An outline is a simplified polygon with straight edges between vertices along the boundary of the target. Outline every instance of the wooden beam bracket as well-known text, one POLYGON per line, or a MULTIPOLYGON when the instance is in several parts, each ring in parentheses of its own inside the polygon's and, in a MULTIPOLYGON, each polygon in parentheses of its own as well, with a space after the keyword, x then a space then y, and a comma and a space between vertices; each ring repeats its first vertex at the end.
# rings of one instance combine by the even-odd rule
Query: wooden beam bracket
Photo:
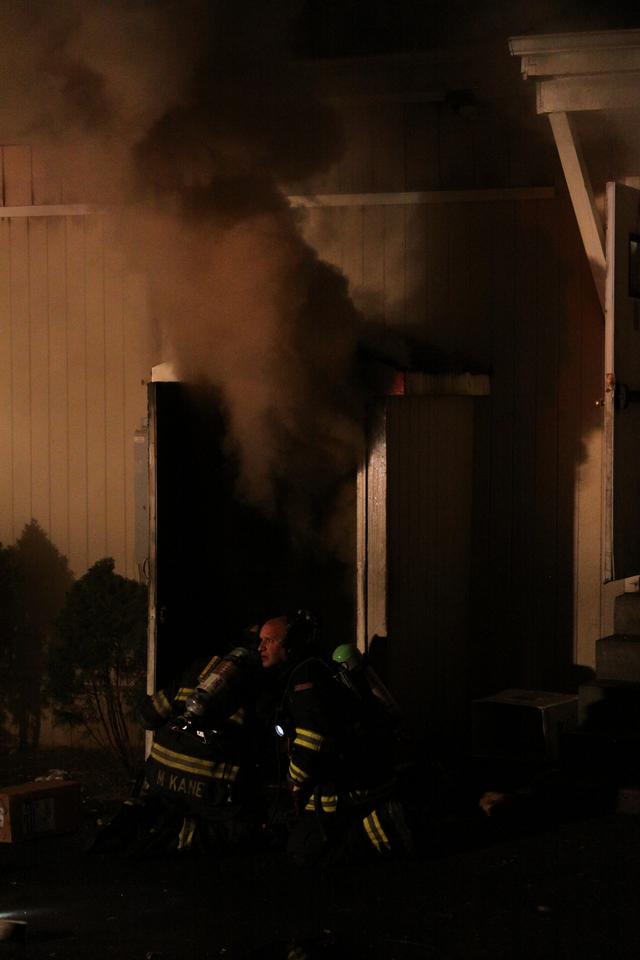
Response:
POLYGON ((566 112, 549 113, 550 122, 586 253, 590 266, 603 313, 605 309, 605 292, 606 264, 604 228, 595 201, 590 179, 573 120, 566 112))

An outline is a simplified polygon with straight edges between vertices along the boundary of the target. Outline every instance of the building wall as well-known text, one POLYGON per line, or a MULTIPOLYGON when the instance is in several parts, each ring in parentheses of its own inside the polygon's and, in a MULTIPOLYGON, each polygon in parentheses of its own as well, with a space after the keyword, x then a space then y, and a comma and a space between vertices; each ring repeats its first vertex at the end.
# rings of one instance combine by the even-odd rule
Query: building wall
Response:
POLYGON ((134 500, 136 432, 145 426, 147 382, 151 361, 145 278, 128 273, 117 250, 109 217, 102 213, 42 216, 42 205, 56 200, 55 192, 28 146, 4 146, 1 151, 3 208, 28 208, 0 218, 0 406, 4 412, 0 428, 0 542, 12 544, 30 520, 35 519, 68 561, 77 578, 100 557, 113 556, 119 573, 137 578, 142 557, 136 553, 135 536, 145 505, 134 500))
MULTIPOLYGON (((532 102, 481 101, 475 113, 460 115, 446 98, 438 103, 393 103, 362 99, 358 109, 344 107, 350 146, 342 163, 317 185, 319 192, 469 191, 459 202, 438 202, 435 196, 378 206, 372 197, 359 204, 307 210, 305 230, 310 242, 347 274, 354 299, 365 312, 380 314, 392 329, 423 339, 424 368, 485 370, 491 374, 492 388, 483 454, 476 459, 476 509, 471 576, 472 665, 481 689, 520 684, 535 687, 564 686, 571 682, 571 663, 593 667, 596 640, 612 631, 612 603, 622 584, 601 584, 601 414, 594 404, 602 389, 603 319, 546 120, 535 117, 532 102), (482 194, 488 190, 546 186, 555 187, 554 199, 525 199, 526 194, 482 194)), ((409 649, 421 643, 419 635, 405 638, 409 649)))
MULTIPOLYGON (((371 200, 302 211, 304 233, 319 253, 346 273, 355 302, 369 315, 382 318, 391 329, 421 342, 422 367, 489 371, 493 385, 482 434, 487 438, 475 460, 473 538, 468 576, 472 635, 471 663, 485 689, 515 682, 548 687, 565 683, 569 662, 593 665, 596 638, 611 632, 612 598, 620 587, 602 588, 600 573, 601 422, 594 402, 601 392, 603 320, 550 137, 512 63, 514 99, 499 98, 467 64, 408 67, 366 68, 326 66, 321 86, 343 116, 347 150, 338 165, 308 184, 288 185, 289 193, 345 194, 475 190, 475 195, 379 205, 371 200), (555 186, 555 199, 523 194, 485 194, 481 191, 555 186)), ((120 261, 107 214, 86 212, 82 215, 0 216, 0 440, 0 541, 11 544, 34 517, 79 576, 102 555, 114 556, 119 573, 138 577, 143 555, 135 543, 142 505, 135 499, 136 435, 146 416, 146 381, 153 358, 144 278, 130 275, 120 261)), ((4 208, 60 202, 60 193, 28 146, 2 147, 2 193, 4 208)), ((408 648, 421 642, 417 633, 407 638, 408 648)))

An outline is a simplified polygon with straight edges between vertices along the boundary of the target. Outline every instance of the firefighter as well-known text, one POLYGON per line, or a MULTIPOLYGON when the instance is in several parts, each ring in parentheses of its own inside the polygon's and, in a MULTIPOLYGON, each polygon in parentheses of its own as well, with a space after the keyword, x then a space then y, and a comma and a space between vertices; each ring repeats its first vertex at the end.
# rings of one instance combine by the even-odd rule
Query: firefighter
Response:
POLYGON ((274 721, 276 731, 287 738, 287 779, 296 816, 288 840, 288 853, 300 864, 323 862, 327 864, 357 858, 367 853, 382 857, 409 851, 411 844, 410 832, 405 822, 401 805, 394 796, 395 783, 392 730, 384 706, 373 694, 369 697, 357 696, 336 677, 335 669, 318 652, 316 624, 308 614, 301 612, 293 616, 278 616, 267 621, 260 630, 259 652, 263 667, 278 681, 279 694, 274 721))
POLYGON ((251 772, 252 704, 260 677, 259 660, 255 646, 236 647, 224 656, 216 655, 189 668, 178 682, 145 698, 138 708, 138 717, 145 729, 154 731, 153 743, 145 764, 143 784, 139 796, 126 801, 120 813, 94 842, 93 849, 99 852, 116 849, 132 854, 198 850, 210 852, 225 852, 251 840, 257 816, 254 800, 256 795, 251 772))

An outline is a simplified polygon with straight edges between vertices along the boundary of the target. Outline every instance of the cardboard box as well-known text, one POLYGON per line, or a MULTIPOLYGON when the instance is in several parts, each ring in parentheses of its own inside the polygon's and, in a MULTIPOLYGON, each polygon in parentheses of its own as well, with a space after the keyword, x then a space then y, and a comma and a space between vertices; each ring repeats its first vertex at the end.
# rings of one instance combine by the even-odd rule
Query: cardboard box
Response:
POLYGON ((578 698, 572 695, 539 691, 508 689, 493 696, 472 701, 472 715, 473 755, 480 757, 534 761, 557 759, 562 735, 578 726, 578 698))
POLYGON ((45 781, 27 783, 0 789, 0 842, 11 843, 42 836, 74 831, 79 826, 80 812, 80 783, 73 781, 45 781))

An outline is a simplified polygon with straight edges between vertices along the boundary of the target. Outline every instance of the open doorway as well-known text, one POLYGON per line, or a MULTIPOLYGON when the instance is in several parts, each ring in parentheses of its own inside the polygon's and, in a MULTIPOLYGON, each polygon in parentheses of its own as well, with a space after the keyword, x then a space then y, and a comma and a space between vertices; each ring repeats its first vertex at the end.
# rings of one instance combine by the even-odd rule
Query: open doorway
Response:
POLYGON ((303 608, 311 610, 324 626, 327 645, 333 646, 352 639, 354 630, 354 568, 327 554, 311 551, 302 538, 293 534, 276 508, 269 516, 237 497, 237 469, 226 439, 225 419, 215 393, 174 381, 149 384, 151 509, 150 514, 152 552, 150 603, 149 686, 162 686, 196 657, 229 649, 241 639, 244 630, 270 616, 303 608))

